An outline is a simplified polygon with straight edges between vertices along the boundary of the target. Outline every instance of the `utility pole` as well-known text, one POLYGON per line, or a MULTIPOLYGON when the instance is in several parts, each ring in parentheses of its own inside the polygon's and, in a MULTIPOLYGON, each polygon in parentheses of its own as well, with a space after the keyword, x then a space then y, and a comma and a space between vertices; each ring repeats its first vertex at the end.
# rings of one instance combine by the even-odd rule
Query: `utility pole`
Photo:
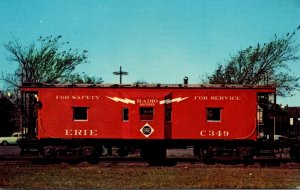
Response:
POLYGON ((122 71, 122 66, 120 66, 120 71, 114 72, 112 73, 115 75, 119 75, 120 77, 120 86, 122 83, 122 76, 124 75, 128 75, 128 72, 122 71))

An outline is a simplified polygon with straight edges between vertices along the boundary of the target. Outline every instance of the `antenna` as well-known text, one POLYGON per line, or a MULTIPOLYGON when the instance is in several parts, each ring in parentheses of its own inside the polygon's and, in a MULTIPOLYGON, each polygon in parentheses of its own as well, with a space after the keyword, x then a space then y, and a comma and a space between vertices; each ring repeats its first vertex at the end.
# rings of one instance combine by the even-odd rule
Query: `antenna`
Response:
POLYGON ((122 76, 124 75, 128 75, 128 72, 122 71, 122 66, 120 66, 120 71, 116 72, 118 71, 112 73, 115 75, 120 75, 120 86, 122 83, 122 76))

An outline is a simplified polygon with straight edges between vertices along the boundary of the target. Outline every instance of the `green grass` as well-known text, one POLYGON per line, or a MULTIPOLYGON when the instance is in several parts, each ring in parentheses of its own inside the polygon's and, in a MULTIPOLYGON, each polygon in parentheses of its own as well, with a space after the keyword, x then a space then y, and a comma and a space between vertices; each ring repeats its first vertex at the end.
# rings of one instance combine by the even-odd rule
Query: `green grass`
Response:
POLYGON ((48 189, 67 188, 81 188, 124 189, 175 188, 295 188, 300 186, 300 169, 273 167, 264 168, 256 167, 244 167, 215 165, 217 166, 182 165, 171 167, 150 167, 145 165, 137 166, 114 165, 112 164, 107 165, 101 164, 92 166, 85 163, 74 165, 65 164, 51 165, 0 165, 0 188, 25 188, 29 189, 36 188, 48 189))

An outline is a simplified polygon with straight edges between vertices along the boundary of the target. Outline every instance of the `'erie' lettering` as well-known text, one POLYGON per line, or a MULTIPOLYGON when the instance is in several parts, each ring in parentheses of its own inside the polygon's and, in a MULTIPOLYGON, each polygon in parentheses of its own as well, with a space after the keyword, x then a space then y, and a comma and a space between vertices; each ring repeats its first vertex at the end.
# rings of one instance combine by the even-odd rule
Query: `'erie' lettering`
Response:
POLYGON ((98 134, 97 135, 98 130, 89 130, 83 129, 85 130, 79 129, 65 129, 65 136, 97 136, 98 134))

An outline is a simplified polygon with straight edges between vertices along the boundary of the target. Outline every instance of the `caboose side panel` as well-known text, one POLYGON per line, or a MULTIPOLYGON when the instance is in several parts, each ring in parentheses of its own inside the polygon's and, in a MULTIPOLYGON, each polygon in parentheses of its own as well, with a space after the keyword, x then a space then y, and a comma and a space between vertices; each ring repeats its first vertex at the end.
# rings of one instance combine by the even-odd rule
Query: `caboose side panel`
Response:
POLYGON ((262 92, 272 92, 273 89, 269 90, 250 88, 140 88, 97 88, 63 87, 51 87, 47 88, 35 88, 27 90, 38 91, 38 100, 42 103, 42 107, 38 111, 38 138, 49 138, 78 139, 124 139, 133 140, 162 139, 187 140, 216 139, 222 140, 227 139, 233 140, 235 139, 256 140, 256 136, 257 93, 262 92))
MULTIPOLYGON (((119 138, 122 133, 121 116, 118 111, 121 107, 120 105, 116 104, 111 105, 109 101, 103 101, 106 93, 103 89, 91 90, 93 89, 63 88, 46 88, 39 91, 39 98, 43 105, 43 108, 39 110, 39 138, 119 138)), ((118 91, 113 95, 118 95, 118 91)))
POLYGON ((164 139, 163 112, 163 106, 158 106, 158 100, 164 98, 164 93, 156 93, 148 90, 144 91, 134 91, 130 90, 95 88, 97 89, 71 88, 45 88, 39 90, 39 98, 43 105, 43 108, 39 110, 39 120, 38 124, 39 138, 88 138, 111 139, 164 139), (150 128, 150 133, 142 132, 150 128), (152 115, 150 119, 146 117, 152 115), (150 109, 151 113, 147 113, 150 109), (143 119, 141 115, 145 115, 143 119))
POLYGON ((183 91, 175 91, 172 96, 179 97, 189 97, 180 103, 173 103, 172 139, 186 139, 187 137, 193 139, 256 139, 256 110, 257 100, 256 91, 250 90, 201 89, 191 91, 187 90, 183 91))
POLYGON ((127 88, 122 90, 122 96, 117 97, 123 102, 114 102, 122 105, 122 109, 127 108, 128 114, 127 120, 122 122, 123 126, 123 139, 158 139, 163 140, 165 135, 164 126, 164 107, 158 101, 163 100, 166 94, 166 90, 158 91, 155 89, 143 89, 127 88))

